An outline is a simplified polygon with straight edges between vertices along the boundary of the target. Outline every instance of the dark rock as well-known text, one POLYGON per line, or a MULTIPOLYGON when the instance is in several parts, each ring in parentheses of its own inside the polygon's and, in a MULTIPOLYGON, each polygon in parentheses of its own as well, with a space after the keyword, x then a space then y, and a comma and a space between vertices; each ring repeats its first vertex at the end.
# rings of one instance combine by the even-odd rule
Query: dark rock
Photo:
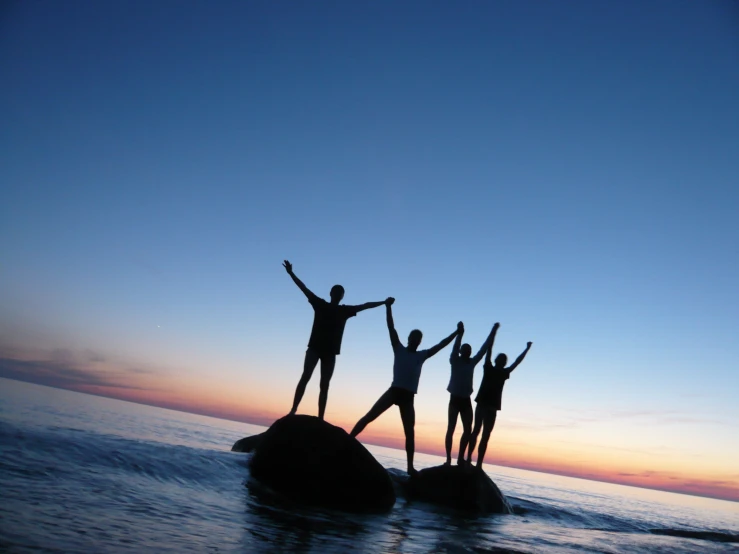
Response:
POLYGON ((483 471, 479 471, 473 468, 465 468, 460 466, 442 465, 421 470, 414 476, 407 480, 406 484, 409 498, 445 506, 460 510, 481 513, 487 513, 510 514, 514 512, 506 498, 491 479, 483 471))
POLYGON ((232 447, 231 451, 248 453, 257 448, 262 439, 264 432, 253 436, 246 437, 237 441, 232 447))
POLYGON ((250 470, 253 478, 291 499, 307 504, 353 512, 384 512, 390 510, 395 502, 395 494, 391 480, 386 471, 374 458, 365 447, 342 429, 312 416, 298 415, 289 415, 275 422, 263 435, 251 459, 250 470))

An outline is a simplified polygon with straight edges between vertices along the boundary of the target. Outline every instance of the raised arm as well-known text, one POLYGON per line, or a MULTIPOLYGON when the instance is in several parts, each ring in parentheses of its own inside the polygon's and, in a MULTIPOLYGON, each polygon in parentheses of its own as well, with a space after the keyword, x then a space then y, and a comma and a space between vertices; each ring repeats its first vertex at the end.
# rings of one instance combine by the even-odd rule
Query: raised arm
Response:
POLYGON ((450 364, 459 356, 459 352, 461 345, 462 339, 464 332, 464 326, 462 322, 458 322, 457 332, 458 330, 450 356, 450 364))
POLYGON ((458 323, 458 328, 451 334, 436 345, 428 350, 427 351, 427 358, 432 357, 444 348, 459 334, 460 330, 460 325, 463 329, 462 321, 458 323))
POLYGON ((488 366, 492 365, 492 358, 493 342, 490 342, 487 349, 485 359, 484 366, 488 366))
POLYGON ((526 348, 519 356, 514 362, 514 363, 506 369, 510 372, 514 370, 524 359, 526 355, 530 349, 532 345, 532 342, 528 342, 526 348))
POLYGON ((391 297, 386 300, 386 310, 387 324, 391 342, 393 349, 401 345, 397 332, 394 326, 392 311, 391 307, 394 302, 394 298, 391 297))
POLYGON ((292 265, 288 260, 284 260, 283 266, 284 266, 287 272, 291 277, 295 283, 306 296, 309 300, 313 300, 318 298, 313 292, 308 289, 305 285, 293 272, 292 265))
POLYGON ((478 352, 472 359, 473 363, 476 364, 480 361, 485 353, 489 352, 487 359, 489 363, 492 352, 492 349, 497 331, 501 325, 496 322, 488 336, 478 352))

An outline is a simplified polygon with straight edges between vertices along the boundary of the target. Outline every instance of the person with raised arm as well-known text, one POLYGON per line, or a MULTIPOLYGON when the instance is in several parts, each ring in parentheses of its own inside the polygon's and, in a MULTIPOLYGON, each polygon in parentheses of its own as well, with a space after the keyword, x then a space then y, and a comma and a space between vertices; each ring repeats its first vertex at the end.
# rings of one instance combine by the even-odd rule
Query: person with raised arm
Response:
POLYGON ((456 330, 432 348, 425 350, 418 350, 423 336, 420 330, 416 329, 412 330, 408 337, 408 346, 403 346, 394 325, 392 310, 393 298, 389 298, 386 304, 387 325, 394 354, 393 379, 391 386, 377 401, 365 416, 360 419, 351 431, 351 436, 356 437, 364 430, 367 425, 376 419, 393 405, 398 405, 405 435, 405 446, 407 457, 408 472, 411 476, 416 473, 413 464, 415 445, 415 417, 414 398, 417 390, 423 363, 447 346, 460 332, 463 326, 460 321, 456 330))
POLYGON ((446 457, 446 465, 451 465, 451 454, 453 437, 457 422, 458 416, 461 417, 463 427, 458 456, 458 465, 464 465, 465 454, 472 430, 473 412, 471 401, 471 395, 473 391, 473 378, 475 366, 481 361, 484 354, 493 345, 496 333, 501 324, 495 323, 485 341, 475 356, 471 356, 472 349, 470 344, 461 344, 464 331, 464 326, 457 335, 450 355, 451 375, 447 389, 450 394, 448 409, 448 426, 445 439, 446 457))
POLYGON ((344 295, 344 288, 340 285, 333 286, 330 292, 330 303, 318 297, 294 274, 292 264, 285 259, 283 266, 300 290, 304 293, 314 310, 314 319, 311 333, 304 361, 303 372, 296 389, 293 405, 290 414, 295 414, 301 401, 308 383, 320 359, 321 366, 320 389, 318 403, 318 417, 323 421, 326 408, 329 385, 335 368, 336 356, 340 354, 340 349, 346 322, 350 318, 356 316, 359 312, 386 304, 387 300, 367 303, 353 306, 339 304, 344 295))
POLYGON ((512 371, 522 362, 532 346, 532 342, 528 342, 526 347, 512 365, 506 368, 507 356, 501 352, 495 359, 495 365, 491 363, 492 351, 492 342, 488 348, 485 361, 483 378, 476 400, 475 421, 474 428, 469 444, 469 449, 467 457, 467 464, 471 466, 471 460, 481 428, 482 432, 478 453, 477 468, 481 470, 490 435, 496 422, 497 411, 501 409, 503 388, 512 371))

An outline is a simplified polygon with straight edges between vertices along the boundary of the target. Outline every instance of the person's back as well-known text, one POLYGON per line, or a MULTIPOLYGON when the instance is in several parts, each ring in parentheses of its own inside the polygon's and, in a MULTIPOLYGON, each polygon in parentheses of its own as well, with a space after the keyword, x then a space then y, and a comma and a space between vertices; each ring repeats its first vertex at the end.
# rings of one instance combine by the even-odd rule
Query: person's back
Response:
POLYGON ((470 396, 473 391, 473 382, 474 370, 478 362, 471 358, 466 358, 458 357, 451 359, 451 374, 447 390, 451 394, 457 396, 470 396))
POLYGON ((482 381, 475 401, 477 402, 496 409, 500 409, 502 402, 502 394, 505 383, 510 377, 511 371, 503 366, 499 367, 489 363, 485 363, 483 367, 484 372, 482 381))
POLYGON ((314 310, 314 319, 308 347, 322 353, 339 355, 345 328, 348 319, 357 315, 357 306, 352 306, 330 303, 319 297, 308 299, 314 310))
POLYGON ((391 386, 401 388, 416 394, 423 364, 428 357, 428 350, 414 351, 405 346, 399 344, 394 346, 393 382, 391 386))

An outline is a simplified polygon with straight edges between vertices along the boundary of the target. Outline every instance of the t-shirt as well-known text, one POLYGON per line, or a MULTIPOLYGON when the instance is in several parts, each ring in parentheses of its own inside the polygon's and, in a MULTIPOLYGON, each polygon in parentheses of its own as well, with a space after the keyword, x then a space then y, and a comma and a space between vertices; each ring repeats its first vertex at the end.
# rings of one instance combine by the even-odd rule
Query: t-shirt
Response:
POLYGON ((481 385, 477 396, 475 400, 478 403, 483 404, 499 411, 502 405, 502 393, 505 382, 510 376, 511 371, 507 369, 499 369, 491 364, 484 364, 484 373, 481 385))
POLYGON ((314 310, 314 321, 308 346, 321 354, 340 354, 341 343, 346 322, 349 318, 357 315, 357 306, 332 304, 318 297, 309 300, 314 310))
POLYGON ((458 356, 451 358, 451 376, 447 389, 452 395, 465 397, 469 397, 473 391, 473 381, 474 369, 478 362, 473 357, 465 360, 458 356))
POLYGON ((393 379, 392 386, 404 389, 416 394, 423 364, 428 357, 428 350, 415 351, 411 351, 406 347, 399 344, 394 349, 394 354, 393 379))
POLYGON ((461 337, 458 335, 450 356, 451 372, 450 380, 447 389, 452 395, 464 397, 469 397, 473 391, 473 381, 474 369, 481 360, 484 354, 490 346, 494 337, 494 333, 491 333, 476 355, 467 359, 463 359, 459 354, 461 337))

